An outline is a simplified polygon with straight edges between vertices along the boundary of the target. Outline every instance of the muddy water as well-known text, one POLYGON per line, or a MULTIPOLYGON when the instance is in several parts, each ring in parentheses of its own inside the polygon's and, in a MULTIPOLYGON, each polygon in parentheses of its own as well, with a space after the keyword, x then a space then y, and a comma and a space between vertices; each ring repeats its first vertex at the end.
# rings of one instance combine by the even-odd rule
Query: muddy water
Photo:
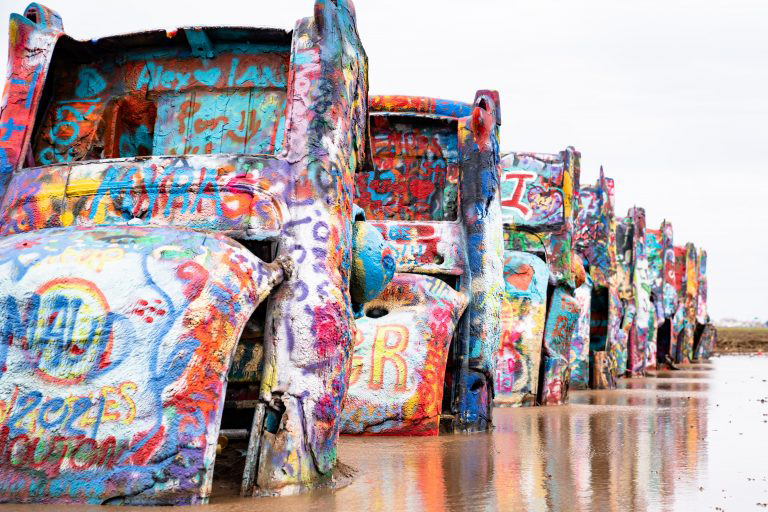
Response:
MULTIPOLYGON (((434 438, 342 438, 339 450, 340 460, 358 469, 358 475, 348 488, 287 498, 249 499, 217 496, 209 506, 184 508, 190 511, 306 511, 501 510, 627 511, 632 510, 690 511, 709 510, 766 510, 768 498, 768 357, 729 356, 674 372, 658 372, 653 378, 622 380, 620 390, 572 392, 570 405, 557 407, 495 410, 496 430, 490 434, 459 435, 434 438)), ((66 507, 24 507, 24 510, 62 510, 66 507)), ((104 510, 99 508, 77 506, 67 510, 104 510)), ((168 509, 138 508, 143 511, 168 509)))

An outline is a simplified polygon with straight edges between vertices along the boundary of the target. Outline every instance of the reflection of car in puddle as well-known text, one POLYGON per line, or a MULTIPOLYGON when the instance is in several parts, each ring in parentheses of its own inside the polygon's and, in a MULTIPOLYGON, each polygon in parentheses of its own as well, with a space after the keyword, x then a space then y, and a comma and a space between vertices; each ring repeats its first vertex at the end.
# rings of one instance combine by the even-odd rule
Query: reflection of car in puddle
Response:
POLYGON ((396 249, 397 274, 379 298, 365 306, 365 317, 358 321, 359 330, 352 367, 352 379, 344 410, 342 428, 344 433, 436 435, 441 425, 448 430, 482 430, 490 427, 494 353, 498 345, 501 271, 501 230, 498 193, 498 144, 499 104, 496 92, 478 91, 474 105, 431 98, 384 96, 370 98, 370 136, 373 161, 357 175, 357 202, 365 211, 368 219, 396 249))
POLYGON ((81 42, 64 35, 60 16, 36 3, 10 21, 9 78, 0 119, 0 329, 5 372, 0 377, 0 449, 12 463, 1 471, 0 501, 178 504, 207 502, 211 490, 220 424, 229 429, 233 440, 245 431, 237 478, 243 477, 243 493, 286 493, 335 482, 337 423, 347 382, 355 311, 387 283, 383 262, 367 255, 361 279, 351 249, 357 232, 351 194, 356 167, 363 162, 366 140, 367 61, 355 27, 354 8, 345 0, 317 0, 313 17, 298 21, 294 30, 201 27, 115 36, 81 42), (350 290, 351 283, 364 283, 365 291, 350 290))

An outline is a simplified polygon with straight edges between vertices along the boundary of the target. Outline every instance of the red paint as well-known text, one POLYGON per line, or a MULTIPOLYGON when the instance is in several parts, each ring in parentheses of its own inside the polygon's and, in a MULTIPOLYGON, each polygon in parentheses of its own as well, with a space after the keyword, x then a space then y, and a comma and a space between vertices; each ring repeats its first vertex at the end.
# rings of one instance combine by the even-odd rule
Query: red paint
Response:
POLYGON ((314 346, 321 358, 325 358, 333 355, 343 336, 340 327, 343 323, 338 309, 332 302, 321 306, 314 308, 314 317, 311 330, 316 339, 314 346))

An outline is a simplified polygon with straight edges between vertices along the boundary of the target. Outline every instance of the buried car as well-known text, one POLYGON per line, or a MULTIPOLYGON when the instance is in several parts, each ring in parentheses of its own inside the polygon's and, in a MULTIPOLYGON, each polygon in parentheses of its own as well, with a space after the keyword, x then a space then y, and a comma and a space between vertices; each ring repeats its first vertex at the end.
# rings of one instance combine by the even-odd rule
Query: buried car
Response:
POLYGON ((649 273, 651 280, 651 298, 653 305, 652 310, 656 313, 657 351, 655 364, 668 364, 672 361, 671 356, 676 352, 677 334, 674 328, 674 319, 678 298, 675 286, 675 262, 672 224, 664 219, 659 230, 647 230, 646 235, 649 269, 649 273))
POLYGON ((619 372, 617 368, 618 349, 621 345, 620 330, 622 307, 618 291, 616 247, 616 220, 614 212, 614 181, 606 177, 601 166, 598 182, 593 186, 580 188, 576 246, 585 260, 585 264, 593 283, 589 305, 589 387, 596 389, 615 388, 619 372))
POLYGON ((365 306, 365 316, 357 322, 359 330, 352 365, 352 379, 344 410, 343 432, 353 434, 436 435, 441 426, 448 431, 486 430, 491 425, 495 353, 499 338, 502 281, 498 154, 499 98, 494 91, 478 91, 473 104, 422 97, 378 96, 370 98, 371 163, 357 174, 357 201, 369 220, 395 248, 397 273, 379 298, 365 306))
POLYGON ((584 281, 584 272, 579 260, 574 257, 573 238, 580 170, 580 154, 570 147, 557 154, 525 153, 508 153, 502 157, 502 211, 504 223, 504 268, 505 290, 502 314, 503 329, 497 357, 496 394, 495 401, 497 405, 557 404, 566 402, 570 378, 571 340, 581 309, 573 293, 584 281))
MULTIPOLYGON (((334 481, 339 416, 348 381, 353 343, 355 298, 372 298, 377 290, 352 291, 354 173, 364 160, 367 119, 367 60, 357 33, 353 6, 348 0, 316 0, 313 17, 299 20, 292 31, 235 27, 200 27, 114 36, 82 42, 67 36, 57 13, 35 3, 10 19, 9 75, 0 118, 0 326, 2 369, 0 376, 0 446, 6 462, 0 466, 0 501, 150 504, 206 503, 210 496, 221 423, 246 429, 240 462, 243 494, 289 493, 334 481)), ((388 265, 378 260, 365 278, 356 280, 374 288, 386 285, 388 265)))

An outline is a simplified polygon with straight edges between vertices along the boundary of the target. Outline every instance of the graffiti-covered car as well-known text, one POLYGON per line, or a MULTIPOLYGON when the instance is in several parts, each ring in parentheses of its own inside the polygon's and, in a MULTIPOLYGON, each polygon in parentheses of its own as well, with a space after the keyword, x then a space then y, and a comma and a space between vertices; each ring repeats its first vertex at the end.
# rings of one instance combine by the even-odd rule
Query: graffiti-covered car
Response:
POLYGON ((606 176, 601 166, 599 177, 594 186, 579 188, 579 208, 577 220, 577 232, 575 245, 585 261, 585 266, 592 280, 593 285, 589 302, 589 386, 596 389, 615 388, 617 379, 624 371, 618 372, 617 364, 620 341, 620 326, 622 315, 622 307, 618 291, 616 248, 616 220, 614 211, 614 181, 606 176))
POLYGON ((672 357, 676 350, 677 340, 677 334, 674 328, 674 318, 677 306, 678 297, 675 285, 675 261, 672 223, 664 220, 659 230, 646 230, 646 247, 648 256, 652 308, 656 315, 657 349, 656 364, 674 364, 672 357))
POLYGON ((675 281, 678 287, 679 315, 677 324, 678 332, 677 336, 678 340, 676 351, 675 361, 679 363, 690 363, 694 358, 694 350, 698 304, 698 291, 699 263, 698 253, 694 244, 689 242, 683 246, 674 248, 676 260, 676 271, 681 276, 675 281))
POLYGON ((707 287, 707 253, 704 249, 700 249, 698 261, 698 279, 697 302, 696 327, 693 353, 694 351, 694 360, 709 359, 715 348, 717 341, 717 330, 710 320, 707 303, 708 292, 707 287))
POLYGON ((492 91, 478 91, 473 104, 422 97, 376 96, 370 100, 370 123, 371 163, 357 174, 357 201, 367 218, 396 250, 397 274, 378 299, 365 305, 365 316, 358 322, 359 332, 353 359, 351 384, 344 409, 343 431, 352 434, 385 434, 436 435, 441 427, 447 430, 483 430, 490 427, 493 395, 494 357, 499 338, 502 281, 498 133, 500 118, 498 95, 492 91))
MULTIPOLYGON (((9 74, 0 121, 0 335, 2 346, 0 451, 12 462, 0 468, 0 501, 178 504, 206 502, 210 494, 221 422, 240 423, 246 428, 247 459, 241 472, 243 493, 290 493, 334 478, 339 415, 348 380, 354 328, 351 295, 354 175, 364 160, 367 118, 367 60, 357 33, 353 5, 346 0, 316 0, 313 16, 299 20, 293 30, 203 27, 144 32, 78 42, 64 33, 60 16, 37 3, 10 18, 9 74)), ((386 284, 386 270, 378 274, 380 287, 386 284)))
POLYGON ((570 147, 557 154, 527 153, 507 153, 502 158, 502 211, 504 226, 504 299, 502 313, 502 339, 497 353, 496 404, 503 405, 557 404, 566 402, 570 376, 571 340, 582 308, 573 293, 584 282, 584 270, 573 249, 574 225, 578 201, 580 154, 570 147))

